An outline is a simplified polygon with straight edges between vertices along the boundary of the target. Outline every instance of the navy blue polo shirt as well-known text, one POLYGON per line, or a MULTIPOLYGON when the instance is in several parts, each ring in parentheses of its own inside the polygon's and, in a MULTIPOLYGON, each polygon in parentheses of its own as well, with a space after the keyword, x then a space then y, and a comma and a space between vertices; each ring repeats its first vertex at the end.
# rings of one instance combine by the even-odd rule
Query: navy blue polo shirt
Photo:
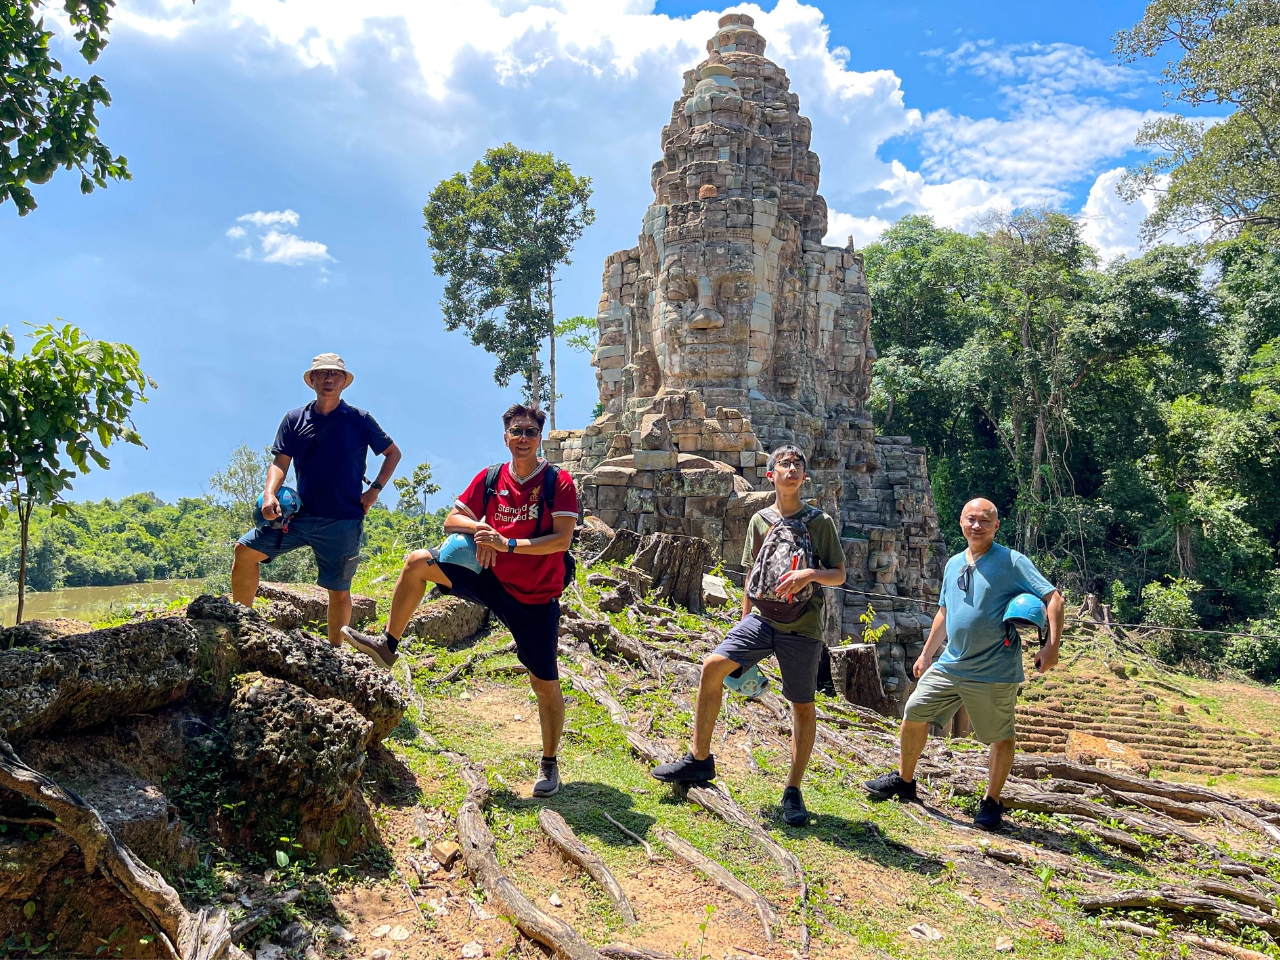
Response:
POLYGON ((368 449, 380 456, 392 444, 391 439, 369 413, 340 401, 338 407, 327 416, 318 415, 313 401, 305 406, 288 412, 281 422, 270 452, 287 455, 292 458, 303 508, 302 515, 335 519, 361 519, 365 514, 360 502, 368 449))

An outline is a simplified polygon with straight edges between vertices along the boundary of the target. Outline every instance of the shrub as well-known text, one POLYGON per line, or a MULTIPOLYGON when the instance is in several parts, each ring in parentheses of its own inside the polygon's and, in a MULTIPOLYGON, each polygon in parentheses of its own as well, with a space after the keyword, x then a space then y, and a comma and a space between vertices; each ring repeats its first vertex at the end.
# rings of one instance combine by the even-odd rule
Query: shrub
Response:
POLYGON ((1251 621, 1247 628, 1252 636, 1231 638, 1226 647, 1224 659, 1229 665, 1247 673, 1261 682, 1272 683, 1280 679, 1280 621, 1251 621))

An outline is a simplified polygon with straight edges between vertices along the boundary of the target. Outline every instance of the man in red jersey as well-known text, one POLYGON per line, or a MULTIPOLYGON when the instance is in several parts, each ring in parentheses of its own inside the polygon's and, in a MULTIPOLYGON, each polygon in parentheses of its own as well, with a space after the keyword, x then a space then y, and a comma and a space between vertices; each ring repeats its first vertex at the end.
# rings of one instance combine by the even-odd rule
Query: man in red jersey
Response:
POLYGON ((399 640, 431 581, 443 591, 486 606, 511 630, 519 659, 527 668, 538 703, 544 751, 533 796, 553 796, 560 788, 557 755, 564 719, 564 701, 560 689, 557 664, 559 597, 565 584, 565 558, 579 514, 577 491, 570 475, 537 456, 546 415, 539 409, 514 404, 503 414, 504 440, 512 461, 478 472, 445 521, 445 532, 473 536, 480 571, 438 559, 432 549, 409 553, 396 585, 386 630, 379 637, 344 627, 343 632, 353 645, 389 669, 396 662, 399 640))

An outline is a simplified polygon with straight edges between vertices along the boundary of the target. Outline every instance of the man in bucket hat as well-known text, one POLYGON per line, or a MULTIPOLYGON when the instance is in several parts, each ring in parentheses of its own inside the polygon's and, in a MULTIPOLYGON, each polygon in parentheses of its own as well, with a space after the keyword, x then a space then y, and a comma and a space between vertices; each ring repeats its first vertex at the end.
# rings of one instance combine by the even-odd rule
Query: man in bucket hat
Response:
POLYGON ((350 585, 358 563, 363 519, 401 460, 401 451, 368 412, 348 405, 340 396, 354 379, 339 355, 329 352, 315 357, 302 378, 316 394, 315 400, 284 415, 271 448, 274 459, 268 470, 260 511, 265 522, 240 538, 236 545, 232 574, 233 600, 251 607, 259 584, 261 563, 307 545, 313 550, 319 572, 317 584, 329 592, 328 635, 331 645, 342 645, 341 628, 349 624, 351 611, 350 585), (302 507, 281 530, 269 524, 282 516, 277 494, 292 463, 302 507), (375 481, 364 490, 367 449, 384 459, 375 481))

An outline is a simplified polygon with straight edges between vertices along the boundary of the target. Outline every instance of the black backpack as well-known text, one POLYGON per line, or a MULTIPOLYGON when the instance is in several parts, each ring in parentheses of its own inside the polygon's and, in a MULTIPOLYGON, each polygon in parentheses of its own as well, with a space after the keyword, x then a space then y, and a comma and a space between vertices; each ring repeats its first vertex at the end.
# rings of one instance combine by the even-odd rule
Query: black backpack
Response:
MULTIPOLYGON (((545 466, 544 479, 540 489, 539 502, 539 512, 534 537, 553 532, 554 518, 546 531, 542 531, 542 521, 544 516, 551 517, 556 486, 558 482, 559 468, 549 463, 545 466)), ((489 501, 496 492, 499 473, 503 464, 491 464, 486 470, 481 520, 486 516, 489 501)), ((566 551, 564 555, 565 570, 563 587, 567 587, 576 577, 576 561, 571 552, 566 551)))
POLYGON ((821 511, 807 504, 804 510, 785 519, 776 507, 767 508, 759 513, 770 525, 746 579, 745 591, 748 598, 766 619, 782 623, 792 623, 803 615, 817 587, 811 583, 807 584, 788 601, 778 596, 775 590, 781 576, 794 568, 814 568, 814 551, 807 524, 821 511))

